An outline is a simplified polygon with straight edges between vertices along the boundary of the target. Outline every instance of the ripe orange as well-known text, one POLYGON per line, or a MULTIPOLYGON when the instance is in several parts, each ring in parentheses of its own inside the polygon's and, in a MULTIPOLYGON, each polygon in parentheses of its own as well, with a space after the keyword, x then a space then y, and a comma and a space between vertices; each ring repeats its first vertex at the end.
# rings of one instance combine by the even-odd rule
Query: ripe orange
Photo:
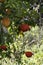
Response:
POLYGON ((6 27, 8 27, 10 24, 10 19, 8 17, 4 17, 2 20, 2 24, 6 27))
POLYGON ((4 2, 6 0, 0 0, 0 2, 4 2))

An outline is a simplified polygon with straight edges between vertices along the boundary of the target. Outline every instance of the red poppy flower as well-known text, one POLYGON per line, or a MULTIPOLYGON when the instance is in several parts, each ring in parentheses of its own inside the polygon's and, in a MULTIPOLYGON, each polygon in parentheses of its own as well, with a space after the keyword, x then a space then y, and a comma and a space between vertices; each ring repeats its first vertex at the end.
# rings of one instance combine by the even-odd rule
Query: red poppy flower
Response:
POLYGON ((1 47, 0 45, 0 49, 5 50, 8 48, 4 45, 2 45, 1 47))
POLYGON ((25 55, 28 57, 30 57, 34 54, 31 52, 25 52, 25 55))
POLYGON ((21 24, 19 28, 20 28, 20 30, 24 32, 28 30, 30 30, 30 25, 26 24, 21 24))

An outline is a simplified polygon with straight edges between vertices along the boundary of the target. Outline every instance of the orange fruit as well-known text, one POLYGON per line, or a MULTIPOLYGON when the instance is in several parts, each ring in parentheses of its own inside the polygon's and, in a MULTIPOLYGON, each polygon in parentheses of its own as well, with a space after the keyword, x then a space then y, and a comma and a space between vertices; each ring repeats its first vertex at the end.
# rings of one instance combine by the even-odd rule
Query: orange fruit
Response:
POLYGON ((6 27, 8 27, 10 24, 10 19, 8 17, 4 17, 2 20, 2 24, 6 27))
POLYGON ((6 0, 0 0, 0 2, 4 2, 6 0))

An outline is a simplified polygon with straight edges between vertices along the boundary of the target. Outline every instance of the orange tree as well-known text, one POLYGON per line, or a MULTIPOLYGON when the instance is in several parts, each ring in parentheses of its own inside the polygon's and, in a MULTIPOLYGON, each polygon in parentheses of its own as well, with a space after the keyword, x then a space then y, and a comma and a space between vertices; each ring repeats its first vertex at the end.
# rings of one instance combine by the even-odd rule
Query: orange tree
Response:
MULTIPOLYGON (((36 25, 38 23, 36 23, 39 19, 39 15, 38 11, 40 6, 40 2, 37 0, 31 1, 33 0, 0 0, 0 50, 1 52, 0 53, 3 57, 5 55, 6 57, 6 55, 10 56, 10 50, 9 52, 10 47, 9 49, 9 42, 11 45, 14 41, 14 37, 15 39, 17 34, 18 35, 21 31, 24 32, 31 29, 31 27, 36 25), (5 53, 7 54, 2 54, 2 52, 4 49, 5 51, 7 50, 9 51, 5 53), (21 25, 21 26, 20 27, 20 25, 21 25)), ((15 50, 16 52, 16 48, 14 48, 15 50)), ((16 55, 15 56, 16 58, 16 55)))

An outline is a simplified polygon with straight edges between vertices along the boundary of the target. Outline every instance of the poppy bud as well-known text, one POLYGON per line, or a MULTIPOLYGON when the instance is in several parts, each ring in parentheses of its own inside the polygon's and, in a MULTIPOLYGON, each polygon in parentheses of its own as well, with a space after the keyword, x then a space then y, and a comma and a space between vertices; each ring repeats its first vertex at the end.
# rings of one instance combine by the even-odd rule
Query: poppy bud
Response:
POLYGON ((4 45, 2 45, 1 47, 0 45, 0 49, 5 50, 8 48, 4 45))
POLYGON ((30 57, 34 54, 31 52, 25 52, 25 55, 28 57, 30 57))

